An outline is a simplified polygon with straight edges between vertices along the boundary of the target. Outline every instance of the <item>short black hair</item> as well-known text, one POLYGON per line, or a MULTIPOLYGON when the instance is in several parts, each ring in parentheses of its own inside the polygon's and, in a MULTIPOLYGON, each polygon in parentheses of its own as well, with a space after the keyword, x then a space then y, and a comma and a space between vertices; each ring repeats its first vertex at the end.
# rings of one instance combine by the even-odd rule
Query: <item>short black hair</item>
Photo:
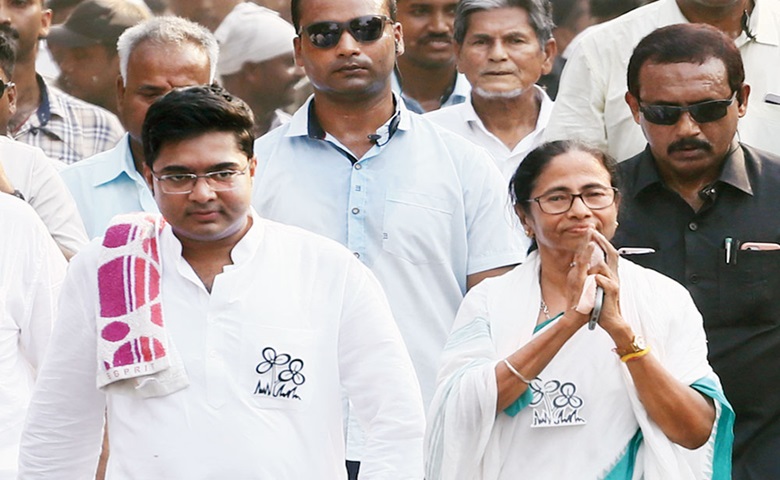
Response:
MULTIPOLYGON (((642 66, 648 63, 661 64, 688 63, 703 64, 713 58, 721 60, 725 66, 729 85, 732 93, 739 91, 745 80, 744 68, 741 55, 733 40, 717 29, 707 24, 698 24, 687 23, 671 25, 657 29, 642 39, 634 50, 629 62, 627 72, 627 80, 628 90, 636 99, 640 99, 640 85, 639 74, 642 66)), ((738 102, 742 104, 744 99, 738 97, 738 102)))
POLYGON ((12 79, 16 61, 16 56, 17 44, 13 36, 4 30, 0 30, 0 67, 8 80, 12 79))
POLYGON ((587 143, 577 140, 560 140, 544 143, 531 151, 520 164, 511 179, 509 185, 509 193, 513 203, 524 211, 528 212, 530 207, 531 193, 535 187, 539 177, 553 159, 563 154, 574 151, 579 151, 587 153, 599 160, 609 174, 611 186, 618 187, 618 174, 616 161, 606 152, 587 143))
MULTIPOLYGON (((291 17, 294 28, 297 34, 299 34, 301 30, 300 20, 301 16, 301 5, 302 0, 291 0, 291 17)), ((384 0, 388 15, 393 21, 396 21, 397 15, 397 7, 396 0, 384 0)))
POLYGON ((152 104, 147 112, 142 129, 142 137, 145 160, 147 165, 151 169, 160 151, 165 145, 191 139, 210 132, 228 132, 234 134, 239 148, 249 158, 253 157, 254 138, 252 132, 254 125, 254 114, 245 102, 229 93, 218 85, 204 85, 179 88, 172 90, 152 104))

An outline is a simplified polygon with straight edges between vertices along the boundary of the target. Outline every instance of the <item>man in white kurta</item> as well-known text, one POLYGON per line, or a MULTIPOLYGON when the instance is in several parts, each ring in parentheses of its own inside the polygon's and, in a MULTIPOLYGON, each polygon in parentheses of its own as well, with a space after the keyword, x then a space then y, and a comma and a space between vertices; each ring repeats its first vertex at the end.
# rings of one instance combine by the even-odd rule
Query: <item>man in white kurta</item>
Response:
MULTIPOLYGON (((345 479, 341 388, 349 392, 359 417, 370 434, 365 478, 410 479, 422 477, 422 436, 425 417, 414 371, 380 286, 368 269, 339 244, 305 231, 261 219, 249 207, 255 160, 252 154, 252 113, 241 101, 216 87, 192 87, 171 92, 149 108, 144 131, 145 152, 155 152, 143 170, 166 222, 149 241, 155 246, 145 252, 159 252, 159 287, 145 290, 159 292, 171 366, 158 376, 137 375, 134 388, 106 382, 105 356, 102 350, 110 325, 101 324, 108 309, 100 265, 112 235, 88 245, 74 260, 65 283, 59 320, 31 407, 20 456, 21 478, 87 478, 94 474, 102 436, 103 413, 106 409, 110 450, 107 479, 181 479, 244 478, 345 479), (166 371, 178 369, 172 344, 180 357, 186 379, 162 394, 142 392, 154 379, 163 386, 166 371), (241 117, 217 117, 206 130, 191 134, 182 124, 193 117, 210 118, 232 109, 242 109, 241 117), (174 190, 182 175, 195 175, 188 192, 174 190), (166 132, 175 117, 179 125, 166 132), (149 131, 159 136, 148 142, 149 131)), ((138 282, 124 294, 136 300, 144 293, 138 282)), ((109 304, 129 309, 123 301, 109 304)), ((124 370, 139 368, 137 361, 124 370)))
POLYGON ((0 400, 0 480, 15 480, 19 443, 25 414, 35 380, 36 372, 42 361, 50 336, 56 312, 57 297, 65 274, 66 261, 33 209, 23 201, 10 195, 0 193, 0 400))

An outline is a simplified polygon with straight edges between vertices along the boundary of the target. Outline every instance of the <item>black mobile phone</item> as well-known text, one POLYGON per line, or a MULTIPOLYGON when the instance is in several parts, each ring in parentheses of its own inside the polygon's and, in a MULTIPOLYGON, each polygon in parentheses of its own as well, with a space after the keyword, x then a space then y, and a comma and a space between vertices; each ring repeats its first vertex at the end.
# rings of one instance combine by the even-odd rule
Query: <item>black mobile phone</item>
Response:
POLYGON ((603 304, 604 298, 604 291, 602 287, 598 286, 596 288, 596 296, 593 311, 592 309, 588 324, 588 330, 594 330, 597 323, 598 323, 603 304))

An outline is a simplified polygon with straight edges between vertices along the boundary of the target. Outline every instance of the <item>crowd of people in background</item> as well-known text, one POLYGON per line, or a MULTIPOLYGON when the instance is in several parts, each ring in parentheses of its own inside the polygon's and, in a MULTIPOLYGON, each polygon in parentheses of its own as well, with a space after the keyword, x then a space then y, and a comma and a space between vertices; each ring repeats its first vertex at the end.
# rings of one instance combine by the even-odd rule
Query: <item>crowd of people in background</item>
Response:
POLYGON ((0 479, 360 479, 497 480, 520 478, 634 479, 780 479, 780 232, 780 0, 0 0, 0 479))

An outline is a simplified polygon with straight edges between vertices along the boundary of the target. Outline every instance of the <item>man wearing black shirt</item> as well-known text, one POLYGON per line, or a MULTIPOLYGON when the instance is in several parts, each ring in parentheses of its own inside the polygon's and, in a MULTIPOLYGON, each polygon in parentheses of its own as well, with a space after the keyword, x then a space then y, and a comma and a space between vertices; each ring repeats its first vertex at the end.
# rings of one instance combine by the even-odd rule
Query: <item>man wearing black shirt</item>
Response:
POLYGON ((686 286, 703 315, 710 346, 710 360, 736 413, 733 479, 780 478, 780 388, 780 251, 780 158, 737 142, 737 121, 747 110, 750 87, 744 83, 744 70, 739 52, 730 39, 706 25, 680 24, 656 30, 639 43, 629 63, 627 101, 649 144, 644 152, 620 164, 622 201, 620 223, 614 240, 616 247, 631 247, 654 251, 629 257, 636 262, 664 273, 686 286))

